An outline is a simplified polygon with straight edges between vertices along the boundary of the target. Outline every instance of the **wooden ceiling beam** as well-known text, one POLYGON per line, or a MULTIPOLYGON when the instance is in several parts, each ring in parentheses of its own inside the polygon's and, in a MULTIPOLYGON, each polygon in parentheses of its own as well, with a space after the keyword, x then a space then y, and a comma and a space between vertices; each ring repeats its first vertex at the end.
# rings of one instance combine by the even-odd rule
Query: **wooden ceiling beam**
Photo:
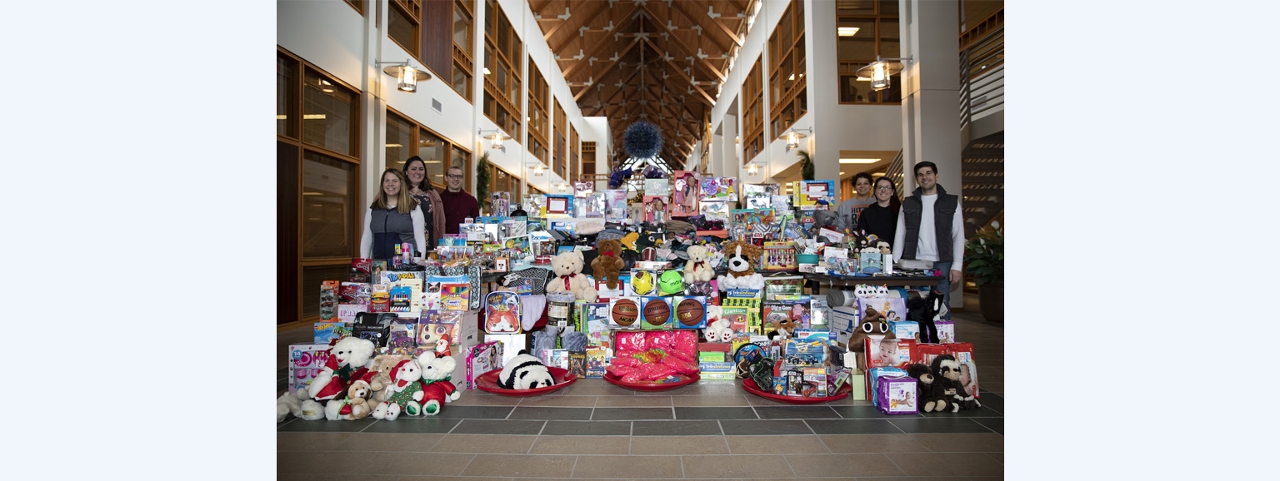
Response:
MULTIPOLYGON (((684 9, 680 2, 672 2, 672 7, 689 21, 696 25, 702 25, 705 23, 696 19, 684 9)), ((726 54, 729 52, 729 46, 720 44, 712 35, 711 41, 714 42, 719 49, 726 54)), ((736 34, 731 33, 730 36, 734 40, 740 48, 743 44, 736 34)), ((725 30, 727 30, 724 26, 715 21, 715 19, 708 18, 708 20, 716 24, 725 30)))
MULTIPOLYGON (((608 4, 598 3, 602 6, 583 22, 579 23, 574 22, 576 25, 587 26, 598 16, 605 11, 609 10, 608 4)), ((544 40, 548 40, 563 26, 571 22, 566 21, 555 25, 544 33, 544 40)), ((553 52, 559 52, 568 42, 567 40, 560 45, 552 49, 553 52)))
MULTIPOLYGON (((640 38, 635 38, 620 52, 617 55, 617 60, 611 60, 609 64, 598 74, 602 76, 600 81, 604 81, 604 77, 624 56, 639 42, 640 38)), ((575 95, 575 102, 581 97, 582 91, 579 95, 575 95)), ((567 73, 565 78, 568 78, 567 73)), ((579 62, 583 62, 580 59, 579 62)))
MULTIPOLYGON (((590 64, 589 60, 592 58, 599 58, 600 55, 611 46, 616 46, 616 42, 602 42, 589 54, 585 55, 582 60, 578 60, 567 69, 562 72, 567 81, 573 72, 580 66, 590 64)), ((615 32, 619 32, 630 26, 637 18, 635 15, 639 8, 637 5, 628 13, 624 24, 613 30, 615 32)))
MULTIPOLYGON (((697 63, 701 63, 711 71, 722 82, 727 81, 726 76, 722 73, 706 59, 698 56, 699 50, 695 50, 686 44, 676 35, 669 35, 670 40, 674 40, 677 46, 683 49, 685 53, 684 57, 691 57, 697 60, 697 63)), ((650 16, 651 21, 653 21, 654 14, 645 7, 644 8, 645 14, 650 16)), ((727 55, 728 51, 723 51, 721 55, 727 55)))
MULTIPOLYGON (((693 88, 702 96, 702 100, 706 102, 708 106, 714 106, 716 101, 699 86, 695 84, 693 79, 689 75, 685 74, 683 69, 676 65, 671 61, 663 57, 664 61, 665 61, 674 68, 679 75, 685 78, 693 88)), ((651 46, 656 51, 661 52, 662 50, 658 48, 649 39, 645 38, 645 42, 651 46)))

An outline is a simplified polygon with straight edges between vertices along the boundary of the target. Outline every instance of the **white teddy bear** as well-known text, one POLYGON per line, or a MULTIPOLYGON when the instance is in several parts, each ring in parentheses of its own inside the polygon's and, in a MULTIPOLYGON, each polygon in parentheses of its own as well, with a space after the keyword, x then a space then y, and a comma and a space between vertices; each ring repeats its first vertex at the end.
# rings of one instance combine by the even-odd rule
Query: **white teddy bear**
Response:
POLYGON ((553 258, 551 263, 554 271, 557 276, 550 281, 546 288, 547 293, 560 293, 565 292, 573 294, 579 300, 583 300, 587 302, 596 302, 598 294, 592 282, 581 271, 585 263, 583 256, 580 251, 575 250, 557 255, 553 258))
POLYGON ((328 359, 323 370, 316 376, 308 387, 308 394, 317 401, 327 401, 346 394, 346 391, 353 382, 363 377, 369 372, 376 347, 372 341, 353 337, 348 337, 339 341, 330 349, 328 359))
POLYGON ((687 248, 688 262, 685 266, 684 271, 684 280, 687 285, 697 282, 706 282, 711 280, 715 277, 715 272, 709 261, 709 250, 703 246, 694 245, 687 248))

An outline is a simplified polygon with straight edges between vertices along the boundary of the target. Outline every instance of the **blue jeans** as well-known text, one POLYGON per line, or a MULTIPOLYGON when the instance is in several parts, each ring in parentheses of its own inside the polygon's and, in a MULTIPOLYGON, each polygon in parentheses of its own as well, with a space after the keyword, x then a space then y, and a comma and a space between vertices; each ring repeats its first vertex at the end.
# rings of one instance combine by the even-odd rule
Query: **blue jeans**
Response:
POLYGON ((937 287, 943 291, 945 295, 946 314, 941 317, 941 319, 951 320, 950 291, 949 272, 953 262, 933 262, 933 268, 940 270, 942 274, 942 278, 937 287))

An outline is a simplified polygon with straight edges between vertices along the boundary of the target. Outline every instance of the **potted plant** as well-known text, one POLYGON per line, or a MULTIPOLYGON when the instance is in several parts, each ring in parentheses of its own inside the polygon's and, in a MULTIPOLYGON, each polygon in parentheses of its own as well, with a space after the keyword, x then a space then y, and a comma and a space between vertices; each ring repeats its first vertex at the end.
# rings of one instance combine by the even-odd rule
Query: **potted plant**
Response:
POLYGON ((977 232, 975 236, 967 241, 964 259, 966 272, 973 277, 979 292, 980 311, 986 320, 993 322, 1003 322, 1003 285, 1004 279, 1003 250, 1003 234, 998 221, 993 221, 991 225, 977 232))

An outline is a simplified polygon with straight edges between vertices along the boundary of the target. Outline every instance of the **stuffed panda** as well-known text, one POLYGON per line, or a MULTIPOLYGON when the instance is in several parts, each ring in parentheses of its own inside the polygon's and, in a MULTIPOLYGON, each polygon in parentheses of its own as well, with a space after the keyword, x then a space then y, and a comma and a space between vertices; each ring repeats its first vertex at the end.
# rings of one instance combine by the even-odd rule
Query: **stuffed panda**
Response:
POLYGON ((524 390, 551 386, 556 383, 548 368, 537 358, 529 354, 529 350, 521 350, 518 355, 509 361, 499 375, 498 386, 505 389, 524 390))

